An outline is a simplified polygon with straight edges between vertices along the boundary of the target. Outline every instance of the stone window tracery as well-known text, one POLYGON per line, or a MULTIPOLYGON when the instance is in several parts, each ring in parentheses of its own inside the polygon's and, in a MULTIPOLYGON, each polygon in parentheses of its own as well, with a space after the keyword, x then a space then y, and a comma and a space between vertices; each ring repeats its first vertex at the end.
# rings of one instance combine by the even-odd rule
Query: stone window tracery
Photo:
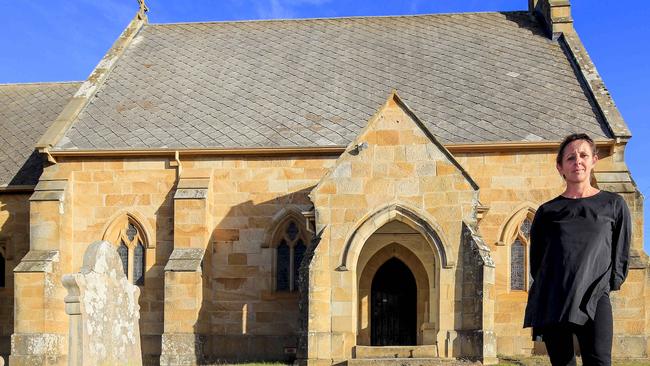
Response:
POLYGON ((275 290, 279 292, 293 292, 298 290, 298 281, 300 265, 304 257, 306 250, 306 244, 305 230, 292 217, 283 223, 277 232, 278 234, 275 241, 275 290))
POLYGON ((116 250, 120 257, 125 275, 130 282, 136 285, 144 285, 145 272, 146 266, 146 251, 147 243, 146 236, 140 224, 127 214, 115 221, 105 235, 104 239, 109 241, 117 245, 116 250))
POLYGON ((531 227, 532 221, 530 217, 526 217, 519 226, 514 240, 510 248, 510 289, 523 291, 527 290, 530 285, 529 256, 530 229, 531 227))

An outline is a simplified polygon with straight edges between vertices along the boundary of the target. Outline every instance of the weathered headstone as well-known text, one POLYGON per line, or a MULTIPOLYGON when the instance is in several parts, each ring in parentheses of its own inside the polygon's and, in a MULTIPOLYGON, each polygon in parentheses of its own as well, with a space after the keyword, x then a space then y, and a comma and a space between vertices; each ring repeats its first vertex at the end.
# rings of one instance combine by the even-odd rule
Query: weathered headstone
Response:
POLYGON ((142 360, 140 344, 138 299, 140 294, 139 288, 128 281, 124 273, 121 261, 115 247, 106 241, 98 241, 91 244, 84 255, 83 266, 80 273, 65 275, 62 282, 69 292, 65 299, 67 312, 70 316, 69 351, 69 365, 142 365, 142 360))

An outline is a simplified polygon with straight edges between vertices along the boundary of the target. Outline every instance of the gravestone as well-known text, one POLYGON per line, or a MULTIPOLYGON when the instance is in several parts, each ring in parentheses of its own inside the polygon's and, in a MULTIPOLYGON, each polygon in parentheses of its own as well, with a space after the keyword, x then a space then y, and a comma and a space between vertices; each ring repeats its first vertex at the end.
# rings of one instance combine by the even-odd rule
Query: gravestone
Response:
POLYGON ((106 241, 98 241, 91 244, 86 251, 80 273, 65 275, 62 280, 68 292, 65 299, 66 311, 70 316, 69 346, 68 365, 142 365, 139 326, 139 308, 138 301, 140 289, 127 281, 120 258, 114 246, 106 241))

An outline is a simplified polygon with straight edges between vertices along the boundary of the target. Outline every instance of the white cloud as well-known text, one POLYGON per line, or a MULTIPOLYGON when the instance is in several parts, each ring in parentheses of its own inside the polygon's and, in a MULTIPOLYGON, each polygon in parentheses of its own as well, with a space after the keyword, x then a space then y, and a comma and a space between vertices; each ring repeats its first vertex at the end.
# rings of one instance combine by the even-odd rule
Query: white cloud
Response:
POLYGON ((419 7, 420 1, 418 0, 412 0, 408 5, 409 12, 413 13, 417 13, 419 7))
POLYGON ((292 18, 294 14, 287 6, 283 5, 280 0, 268 0, 270 1, 257 2, 256 6, 257 14, 260 18, 265 19, 283 19, 292 18))
POLYGON ((333 0, 286 0, 286 4, 287 3, 291 5, 303 5, 303 4, 319 6, 330 2, 333 0))
POLYGON ((333 0, 260 0, 258 1, 253 1, 258 15, 260 18, 269 19, 281 19, 294 18, 298 12, 294 7, 305 6, 321 6, 332 1, 333 0))

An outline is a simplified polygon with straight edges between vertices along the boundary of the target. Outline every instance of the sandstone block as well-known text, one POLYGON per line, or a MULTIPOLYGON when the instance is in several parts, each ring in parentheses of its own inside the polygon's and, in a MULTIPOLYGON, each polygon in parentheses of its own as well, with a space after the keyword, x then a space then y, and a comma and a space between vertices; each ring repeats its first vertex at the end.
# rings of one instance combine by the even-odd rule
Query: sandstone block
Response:
POLYGON ((219 241, 238 241, 239 239, 239 229, 215 229, 214 236, 215 234, 215 239, 219 241))
POLYGON ((247 263, 247 254, 243 253, 233 253, 228 255, 228 264, 231 265, 246 265, 247 263))
MULTIPOLYGON (((399 144, 399 131, 391 130, 377 130, 374 135, 373 139, 377 145, 382 146, 394 146, 399 144)), ((367 143, 372 143, 370 137, 367 143)))

